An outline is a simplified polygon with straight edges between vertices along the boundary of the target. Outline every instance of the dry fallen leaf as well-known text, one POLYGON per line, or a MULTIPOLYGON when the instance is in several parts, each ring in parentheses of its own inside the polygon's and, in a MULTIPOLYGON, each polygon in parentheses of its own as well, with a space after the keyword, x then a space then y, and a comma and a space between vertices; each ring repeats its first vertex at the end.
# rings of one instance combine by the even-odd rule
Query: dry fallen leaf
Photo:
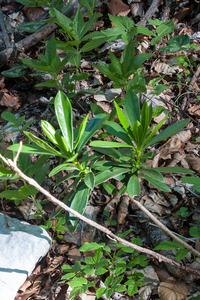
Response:
POLYGON ((118 209, 118 213, 117 224, 119 225, 124 224, 125 220, 126 217, 128 213, 129 201, 130 200, 129 197, 125 196, 125 198, 124 196, 120 204, 118 209))
POLYGON ((8 94, 9 93, 0 92, 0 104, 1 106, 12 107, 17 109, 20 106, 18 102, 19 100, 19 98, 8 94))
POLYGON ((194 116, 199 117, 200 117, 200 110, 199 106, 192 106, 192 107, 188 109, 189 113, 194 116))
POLYGON ((167 157, 170 153, 174 152, 179 151, 179 150, 182 146, 183 145, 181 140, 175 137, 173 137, 169 139, 165 144, 160 147, 159 148, 158 150, 160 154, 160 158, 165 159, 165 161, 167 157))
POLYGON ((155 64, 154 68, 156 72, 160 73, 158 74, 173 75, 171 74, 176 73, 176 71, 181 72, 182 72, 182 70, 179 66, 175 65, 177 66, 170 66, 169 64, 158 62, 159 63, 155 64))
POLYGON ((190 140, 190 139, 192 135, 191 136, 191 131, 189 130, 185 130, 187 131, 181 131, 174 135, 174 137, 178 138, 179 139, 183 142, 185 142, 189 140, 190 140))
POLYGON ((124 16, 128 15, 128 14, 130 11, 129 6, 122 2, 122 0, 111 0, 107 5, 109 13, 112 15, 117 16, 121 15, 124 16))
POLYGON ((177 280, 173 277, 169 277, 166 281, 162 282, 158 288, 158 294, 160 298, 160 300, 180 300, 184 299, 187 295, 188 291, 187 287, 185 283, 177 280))
POLYGON ((194 170, 200 173, 200 158, 196 156, 193 154, 189 154, 187 157, 188 162, 193 170, 194 170))

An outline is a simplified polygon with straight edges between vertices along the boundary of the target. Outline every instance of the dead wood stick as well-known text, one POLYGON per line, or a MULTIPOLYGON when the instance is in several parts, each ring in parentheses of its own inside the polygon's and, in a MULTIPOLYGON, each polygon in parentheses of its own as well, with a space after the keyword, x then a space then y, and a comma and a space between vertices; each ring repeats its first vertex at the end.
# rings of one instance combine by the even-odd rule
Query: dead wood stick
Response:
POLYGON ((196 250, 191 246, 182 240, 168 229, 165 225, 161 222, 150 212, 138 201, 133 198, 130 198, 131 201, 141 210, 156 224, 158 225, 160 229, 161 229, 165 232, 172 238, 187 249, 190 250, 193 255, 199 257, 200 259, 200 252, 196 250))
POLYGON ((4 14, 2 13, 1 6, 0 7, 0 24, 3 34, 4 42, 6 46, 7 47, 11 47, 11 43, 9 38, 7 29, 4 18, 4 14))
MULTIPOLYGON (((54 31, 58 26, 56 24, 50 25, 52 24, 47 24, 39 31, 34 33, 29 36, 18 42, 12 47, 7 48, 0 52, 0 65, 4 64, 7 61, 13 56, 17 56, 19 52, 23 52, 43 39, 44 39, 54 31)), ((63 12, 66 16, 70 18, 77 10, 79 6, 78 0, 72 4, 63 12)))
POLYGON ((151 19, 153 15, 154 15, 157 10, 159 5, 160 5, 160 0, 153 0, 152 3, 144 16, 141 21, 137 23, 137 25, 142 26, 146 26, 146 24, 149 18, 150 19, 151 19))
MULTIPOLYGON (((161 262, 162 261, 176 267, 186 271, 187 272, 200 276, 200 272, 183 265, 182 265, 155 252, 151 250, 138 246, 119 237, 114 234, 109 230, 101 225, 87 218, 76 211, 72 209, 56 198, 43 188, 33 179, 27 176, 18 168, 16 162, 15 164, 16 159, 13 161, 9 159, 5 159, 1 154, 0 158, 9 166, 23 179, 31 185, 33 186, 46 196, 48 200, 64 209, 66 211, 83 221, 103 232, 108 236, 122 244, 138 251, 144 253, 150 257, 154 258, 161 262)), ((18 150, 18 155, 22 146, 22 143, 20 142, 21 145, 18 150)))

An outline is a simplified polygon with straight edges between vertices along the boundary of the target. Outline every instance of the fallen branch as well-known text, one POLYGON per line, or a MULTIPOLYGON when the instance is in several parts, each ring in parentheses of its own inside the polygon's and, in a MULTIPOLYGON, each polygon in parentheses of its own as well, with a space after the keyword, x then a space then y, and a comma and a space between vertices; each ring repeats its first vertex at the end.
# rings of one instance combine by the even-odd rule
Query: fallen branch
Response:
POLYGON ((158 9, 158 7, 160 4, 160 0, 153 0, 151 4, 151 5, 142 19, 143 20, 140 20, 137 24, 137 25, 142 26, 146 26, 146 24, 149 18, 150 20, 152 17, 158 9))
MULTIPOLYGON (((49 24, 45 26, 39 31, 34 33, 13 45, 13 47, 9 47, 0 52, 0 64, 2 65, 12 57, 14 56, 16 57, 17 56, 19 52, 23 52, 29 48, 47 37, 58 27, 57 24, 49 24)), ((78 1, 76 1, 67 8, 63 13, 65 15, 70 18, 77 10, 79 6, 79 5, 78 1)))
POLYGON ((56 198, 43 188, 33 179, 25 175, 17 166, 16 161, 19 154, 21 150, 22 144, 22 142, 20 142, 20 146, 18 150, 18 152, 13 162, 11 159, 6 160, 0 153, 0 158, 9 166, 23 179, 31 185, 35 187, 35 188, 46 196, 48 200, 64 209, 66 211, 83 221, 103 232, 110 238, 115 240, 124 245, 134 249, 140 252, 144 253, 150 257, 156 258, 159 262, 164 261, 164 262, 190 273, 192 273, 198 276, 200 276, 200 272, 183 265, 179 264, 179 263, 167 258, 166 257, 155 252, 151 250, 138 246, 119 237, 114 234, 109 230, 101 225, 87 218, 76 211, 72 209, 56 198))
POLYGON ((149 217, 154 223, 158 225, 160 229, 161 229, 180 244, 190 251, 193 255, 199 257, 200 259, 200 252, 196 250, 191 246, 177 236, 173 233, 161 222, 150 212, 138 201, 137 202, 134 198, 130 198, 133 203, 149 217))

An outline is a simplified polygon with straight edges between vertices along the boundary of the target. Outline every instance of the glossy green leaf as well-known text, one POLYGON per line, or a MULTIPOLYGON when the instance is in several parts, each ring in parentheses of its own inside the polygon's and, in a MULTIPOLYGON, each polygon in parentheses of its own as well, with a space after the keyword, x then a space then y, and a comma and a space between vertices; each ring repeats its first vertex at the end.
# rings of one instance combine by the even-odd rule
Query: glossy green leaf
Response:
POLYGON ((163 183, 165 182, 163 177, 161 173, 157 170, 153 169, 142 169, 144 168, 140 169, 141 172, 148 176, 157 181, 159 181, 163 183))
POLYGON ((22 200, 26 198, 27 198, 28 194, 27 196, 27 193, 22 194, 21 192, 20 194, 18 190, 7 190, 5 191, 4 191, 0 193, 0 197, 3 198, 11 200, 22 200))
POLYGON ((131 145, 115 142, 99 141, 94 141, 90 143, 90 146, 104 148, 102 147, 107 148, 118 148, 122 147, 129 148, 134 148, 133 144, 131 147, 131 145))
POLYGON ((74 26, 73 21, 72 21, 62 13, 57 10, 54 7, 54 12, 57 19, 57 23, 68 33, 74 37, 75 37, 74 35, 73 28, 74 26))
POLYGON ((56 54, 56 43, 54 35, 53 35, 50 40, 47 41, 47 45, 45 51, 45 57, 46 61, 49 66, 54 62, 56 54))
POLYGON ((136 175, 132 175, 129 180, 128 182, 127 189, 129 196, 132 197, 135 195, 139 195, 140 193, 140 184, 138 179, 137 181, 137 177, 136 175))
POLYGON ((122 75, 122 66, 120 62, 116 56, 110 51, 109 52, 109 53, 111 61, 112 66, 116 71, 119 75, 122 75))
POLYGON ((70 150, 64 146, 68 146, 63 143, 63 142, 60 136, 56 131, 52 125, 48 122, 44 120, 41 121, 41 126, 43 131, 52 143, 54 144, 61 150, 65 153, 68 151, 70 150))
POLYGON ((106 288, 102 287, 100 288, 96 291, 96 296, 98 300, 101 296, 103 296, 106 290, 106 288))
POLYGON ((117 114, 118 117, 122 125, 125 130, 125 131, 129 131, 128 130, 129 125, 127 120, 124 114, 116 102, 114 100, 114 104, 116 108, 117 114))
POLYGON ((79 143, 77 147, 77 152, 79 153, 84 146, 89 140, 96 132, 98 130, 102 127, 103 122, 104 122, 106 117, 108 117, 104 114, 99 114, 89 121, 89 122, 86 126, 85 130, 82 135, 79 143))
POLYGON ((108 14, 110 21, 113 22, 113 23, 118 30, 120 29, 121 30, 126 31, 124 30, 129 30, 134 27, 135 24, 133 20, 132 20, 127 16, 116 16, 109 14, 108 14))
POLYGON ((162 167, 154 168, 154 170, 161 172, 179 173, 182 174, 194 174, 195 172, 189 169, 187 169, 182 167, 178 167, 174 166, 176 167, 162 167))
MULTIPOLYGON (((90 192, 90 189, 83 183, 81 183, 75 192, 68 205, 71 208, 75 210, 79 213, 83 215, 84 214, 86 209, 89 196, 90 192)), ((74 231, 78 225, 79 219, 78 219, 68 212, 66 212, 66 221, 67 227, 71 232, 75 232, 74 231)))
POLYGON ((200 178, 192 176, 190 177, 185 177, 181 178, 181 181, 186 183, 193 184, 193 187, 192 185, 193 189, 194 189, 198 192, 200 192, 200 178))
POLYGON ((152 178, 148 176, 145 176, 144 179, 148 181, 154 186, 160 190, 163 191, 167 192, 171 192, 171 190, 165 183, 155 180, 152 178))
POLYGON ((73 281, 68 282, 68 285, 72 287, 79 287, 83 285, 83 284, 87 284, 88 280, 83 277, 75 277, 75 278, 71 280, 73 281))
POLYGON ((122 70, 124 75, 127 80, 128 78, 128 73, 127 75, 129 67, 132 60, 134 58, 135 50, 134 44, 132 38, 131 40, 126 47, 122 53, 120 61, 122 65, 122 70))
POLYGON ((95 250, 100 249, 102 246, 100 244, 93 242, 90 243, 86 242, 79 248, 79 251, 84 252, 95 250))
POLYGON ((31 140, 41 148, 45 149, 47 152, 48 155, 50 153, 56 156, 62 156, 62 154, 61 153, 57 151, 53 148, 47 143, 41 139, 35 136, 32 133, 28 132, 24 132, 29 138, 31 140))
POLYGON ((108 169, 106 172, 102 172, 96 175, 95 178, 95 185, 98 185, 108 180, 109 179, 114 178, 119 175, 129 172, 130 170, 126 168, 119 168, 115 167, 117 168, 108 169))
POLYGON ((89 189, 93 190, 95 182, 95 177, 93 173, 94 172, 92 172, 88 173, 84 178, 84 181, 86 185, 89 189))
POLYGON ((115 195, 117 192, 117 190, 115 186, 110 183, 106 182, 104 184, 103 182, 103 187, 107 192, 107 193, 115 195))
MULTIPOLYGON (((159 243, 160 244, 156 246, 153 250, 169 250, 175 249, 179 248, 177 247, 178 245, 173 242, 169 241, 163 241, 159 243)), ((179 246, 181 246, 180 244, 179 246)))
POLYGON ((178 249, 177 253, 176 251, 176 256, 175 256, 177 260, 178 261, 179 261, 186 257, 189 252, 189 250, 187 249, 178 249))
POLYGON ((106 287, 109 287, 112 283, 114 279, 114 276, 113 275, 109 275, 106 279, 104 283, 106 287))
MULTIPOLYGON (((105 121, 103 125, 104 129, 114 136, 119 138, 125 142, 126 143, 132 146, 132 142, 129 136, 125 130, 118 124, 116 122, 110 121, 105 121)), ((126 127, 126 124, 125 127, 128 128, 129 126, 126 127)), ((125 119, 125 116, 124 117, 125 119)), ((127 124, 128 126, 128 123, 127 124)))
POLYGON ((38 171, 34 177, 34 180, 40 185, 42 184, 45 179, 45 178, 47 174, 48 169, 49 171, 50 162, 48 163, 42 167, 41 166, 39 173, 38 171))
POLYGON ((74 147, 75 150, 77 146, 80 141, 83 134, 85 130, 87 123, 87 119, 88 121, 89 114, 85 116, 80 126, 78 134, 74 147))
POLYGON ((168 127, 155 137, 144 147, 148 147, 160 141, 167 139, 167 138, 172 136, 184 128, 190 121, 190 119, 187 119, 180 121, 168 127))
POLYGON ((137 96, 132 90, 128 90, 126 93, 125 100, 124 110, 126 118, 127 118, 128 122, 132 128, 133 128, 136 121, 139 121, 140 123, 140 104, 137 96))
POLYGON ((68 98, 63 92, 59 91, 56 96, 55 99, 54 103, 55 107, 55 111, 58 122, 62 133, 66 141, 70 152, 74 151, 73 150, 73 117, 71 104, 68 98))
MULTIPOLYGON (((32 145, 23 145, 22 148, 21 153, 34 154, 39 154, 50 155, 54 155, 66 158, 66 156, 61 154, 62 153, 57 152, 55 155, 55 152, 52 152, 40 147, 34 143, 30 144, 32 145)), ((9 150, 17 152, 18 148, 19 148, 19 144, 16 144, 9 146, 8 149, 9 150)))
POLYGON ((54 175, 63 170, 78 170, 78 168, 74 166, 69 166, 69 164, 60 164, 60 165, 56 167, 49 173, 49 177, 53 176, 54 175))

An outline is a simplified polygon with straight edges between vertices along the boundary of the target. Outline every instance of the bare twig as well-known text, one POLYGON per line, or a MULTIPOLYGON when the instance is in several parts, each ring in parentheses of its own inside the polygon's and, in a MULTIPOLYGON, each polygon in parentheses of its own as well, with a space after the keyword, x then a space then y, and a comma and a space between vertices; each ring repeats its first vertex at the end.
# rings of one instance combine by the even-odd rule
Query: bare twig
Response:
MULTIPOLYGON (((20 41, 16 43, 13 47, 9 47, 6 49, 0 52, 0 65, 3 64, 13 56, 17 56, 19 51, 20 52, 29 49, 29 48, 37 43, 43 39, 44 39, 54 31, 58 26, 55 24, 51 25, 49 24, 45 26, 41 29, 41 30, 35 33, 34 33, 20 41)), ((76 2, 72 4, 62 13, 69 17, 70 17, 77 11, 79 4, 77 0, 76 2)))
MULTIPOLYGON (((106 235, 115 240, 123 244, 140 252, 145 253, 149 256, 154 258, 160 261, 164 261, 164 262, 181 269, 194 274, 198 276, 200 276, 200 272, 183 265, 182 265, 155 252, 151 250, 138 246, 127 241, 119 237, 114 234, 109 230, 101 225, 87 218, 69 207, 62 202, 57 199, 53 196, 47 191, 43 188, 33 179, 27 176, 22 172, 21 171, 13 161, 9 159, 7 160, 1 155, 0 154, 0 158, 9 166, 23 179, 33 186, 46 196, 48 200, 64 209, 66 211, 73 215, 79 219, 100 230, 106 234, 106 235)), ((19 154, 19 149, 18 152, 19 154)))
POLYGON ((150 19, 151 19, 153 15, 154 15, 157 10, 159 5, 160 5, 160 0, 153 0, 151 5, 144 16, 140 21, 140 22, 137 23, 137 25, 144 26, 146 26, 146 24, 149 18, 150 19))
POLYGON ((9 38, 6 25, 4 19, 4 14, 2 13, 1 6, 0 7, 0 24, 3 34, 4 41, 7 48, 10 47, 11 47, 11 43, 9 38))
POLYGON ((199 257, 200 259, 200 253, 191 246, 179 238, 173 233, 162 223, 150 212, 138 201, 133 198, 130 198, 132 202, 144 212, 154 223, 158 225, 160 229, 161 229, 165 232, 172 238, 187 249, 190 250, 193 255, 199 257))

